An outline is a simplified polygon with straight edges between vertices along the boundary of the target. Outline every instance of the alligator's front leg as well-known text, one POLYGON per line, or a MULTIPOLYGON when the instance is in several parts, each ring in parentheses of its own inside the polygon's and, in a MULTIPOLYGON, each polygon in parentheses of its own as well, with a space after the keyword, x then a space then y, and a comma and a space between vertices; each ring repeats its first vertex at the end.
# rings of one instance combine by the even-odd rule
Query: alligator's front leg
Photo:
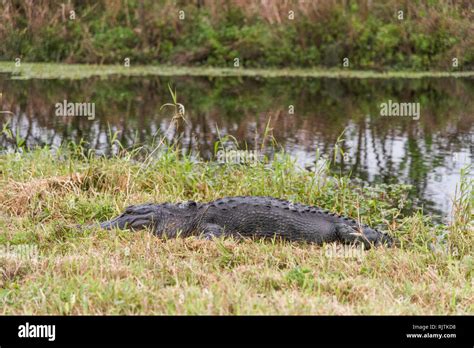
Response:
POLYGON ((217 238, 223 235, 224 235, 224 229, 219 225, 210 223, 206 223, 200 230, 200 236, 204 239, 210 240, 214 238, 217 238))
POLYGON ((342 242, 346 244, 363 244, 365 249, 369 249, 373 246, 379 246, 383 244, 387 246, 392 246, 394 242, 392 238, 387 235, 368 227, 362 228, 361 230, 357 229, 345 224, 336 224, 336 232, 338 239, 342 242))
POLYGON ((158 220, 157 215, 157 208, 155 204, 144 204, 142 205, 134 205, 127 207, 124 213, 113 219, 100 224, 101 228, 106 229, 111 229, 115 228, 122 229, 131 228, 129 229, 137 230, 146 228, 150 228, 154 229, 158 220))

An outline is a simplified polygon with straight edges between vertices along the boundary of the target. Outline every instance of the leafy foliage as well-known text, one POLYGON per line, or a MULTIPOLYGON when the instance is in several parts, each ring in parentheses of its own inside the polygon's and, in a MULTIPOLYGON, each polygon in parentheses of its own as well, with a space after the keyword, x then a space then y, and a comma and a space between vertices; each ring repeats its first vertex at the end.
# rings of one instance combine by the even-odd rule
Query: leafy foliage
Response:
POLYGON ((245 0, 225 3, 219 6, 205 0, 203 5, 187 2, 181 3, 168 0, 144 2, 133 1, 121 2, 93 2, 73 1, 63 7, 57 6, 54 1, 20 2, 10 0, 3 3, 0 8, 4 14, 0 28, 1 41, 0 60, 11 60, 20 57, 28 61, 122 64, 126 56, 135 64, 163 63, 177 65, 199 65, 231 67, 234 59, 239 58, 244 67, 310 67, 314 66, 341 67, 343 57, 349 57, 353 69, 409 69, 426 70, 452 67, 452 58, 458 58, 460 65, 458 69, 468 70, 473 68, 473 26, 470 17, 471 6, 468 1, 451 4, 441 1, 423 1, 401 4, 389 1, 383 6, 362 1, 316 3, 290 3, 283 5, 279 2, 259 3, 245 0), (404 10, 404 20, 397 19, 397 10, 404 10), (75 11, 76 19, 68 18, 69 11, 75 11), (291 8, 296 18, 289 20, 288 14, 291 8), (40 13, 33 18, 29 13, 40 13))

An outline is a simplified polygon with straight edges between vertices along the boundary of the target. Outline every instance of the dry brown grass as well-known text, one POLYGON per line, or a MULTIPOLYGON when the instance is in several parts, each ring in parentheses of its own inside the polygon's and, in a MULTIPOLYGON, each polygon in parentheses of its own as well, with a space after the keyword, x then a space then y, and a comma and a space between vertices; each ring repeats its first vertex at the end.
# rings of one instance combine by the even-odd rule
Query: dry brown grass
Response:
POLYGON ((78 194, 84 179, 85 175, 77 173, 74 174, 61 176, 55 176, 47 178, 38 178, 25 182, 21 182, 10 179, 3 185, 3 190, 0 194, 0 207, 7 212, 14 215, 24 215, 34 197, 40 199, 50 195, 55 195, 60 196, 69 193, 73 193, 78 194))

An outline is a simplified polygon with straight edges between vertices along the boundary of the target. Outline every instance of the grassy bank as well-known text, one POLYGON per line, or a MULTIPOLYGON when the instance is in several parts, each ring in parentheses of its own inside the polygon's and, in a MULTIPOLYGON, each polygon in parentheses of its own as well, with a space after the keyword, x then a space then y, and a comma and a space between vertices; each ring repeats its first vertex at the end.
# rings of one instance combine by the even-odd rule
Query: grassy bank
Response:
POLYGON ((357 186, 345 177, 329 177, 325 168, 315 172, 298 170, 291 158, 282 154, 272 162, 246 166, 193 161, 172 151, 162 152, 145 166, 136 152, 121 151, 119 155, 109 158, 86 155, 78 145, 52 152, 48 148, 0 155, 0 245, 4 251, 0 258, 0 313, 5 314, 129 314, 133 313, 148 314, 304 314, 452 314, 473 313, 473 277, 472 182, 463 179, 451 225, 436 225, 420 211, 405 216, 400 212, 406 204, 406 187, 402 185, 365 187, 357 186), (71 226, 78 223, 111 218, 129 204, 151 201, 210 200, 226 195, 270 195, 308 204, 317 205, 338 213, 360 218, 364 223, 381 226, 401 241, 401 248, 345 252, 330 246, 318 246, 278 241, 238 241, 230 239, 207 241, 196 238, 169 240, 159 239, 146 232, 112 231, 93 230, 80 233, 71 226), (30 257, 22 257, 18 251, 21 245, 30 245, 30 257))
POLYGON ((180 1, 169 0, 153 1, 118 0, 57 2, 49 0, 27 1, 5 0, 0 5, 2 20, 0 24, 0 60, 13 60, 50 62, 123 64, 125 58, 129 58, 132 64, 165 64, 193 66, 233 67, 235 57, 239 59, 242 66, 254 68, 267 67, 341 67, 343 58, 348 58, 352 69, 431 70, 472 70, 474 60, 472 14, 472 1, 449 2, 440 0, 390 1, 271 1, 237 0, 221 2, 212 0, 180 1), (453 58, 457 58, 459 66, 453 67, 453 58))
POLYGON ((127 67, 120 65, 59 64, 41 63, 23 63, 18 67, 12 62, 0 62, 0 73, 7 73, 14 79, 80 79, 93 77, 122 76, 193 76, 216 77, 234 76, 274 78, 283 77, 337 78, 376 79, 401 78, 405 79, 438 78, 450 77, 467 78, 474 77, 474 71, 390 71, 384 72, 341 69, 256 69, 201 67, 159 66, 137 66, 127 67))

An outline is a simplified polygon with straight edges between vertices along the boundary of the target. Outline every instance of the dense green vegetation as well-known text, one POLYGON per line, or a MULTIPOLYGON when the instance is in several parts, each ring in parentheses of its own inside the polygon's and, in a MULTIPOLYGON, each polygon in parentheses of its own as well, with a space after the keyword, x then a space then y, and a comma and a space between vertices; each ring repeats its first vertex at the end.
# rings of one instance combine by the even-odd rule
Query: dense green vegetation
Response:
POLYGON ((123 64, 125 58, 130 58, 131 65, 144 64, 201 65, 233 68, 235 58, 239 58, 241 67, 342 67, 342 58, 349 57, 350 69, 470 70, 474 63, 473 6, 471 1, 450 2, 438 0, 396 1, 319 1, 295 2, 238 0, 218 2, 205 0, 189 1, 142 1, 132 0, 74 1, 62 2, 46 0, 32 2, 7 0, 0 4, 1 19, 0 24, 0 60, 12 61, 18 57, 25 61, 123 64), (452 58, 458 58, 459 67, 452 67, 452 58), (399 11, 403 11, 403 19, 399 18, 399 11))

